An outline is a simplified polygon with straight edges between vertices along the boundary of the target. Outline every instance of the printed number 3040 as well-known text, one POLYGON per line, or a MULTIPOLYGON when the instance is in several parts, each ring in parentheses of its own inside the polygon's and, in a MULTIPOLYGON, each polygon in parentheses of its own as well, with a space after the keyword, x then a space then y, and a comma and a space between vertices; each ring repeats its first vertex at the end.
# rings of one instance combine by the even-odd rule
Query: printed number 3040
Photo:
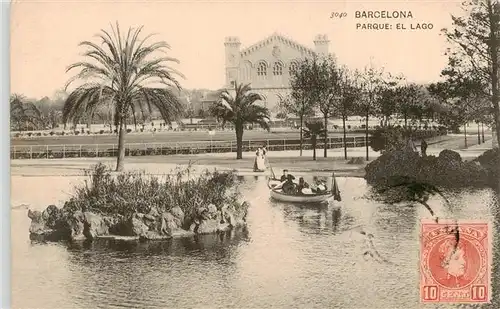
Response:
POLYGON ((345 12, 331 12, 330 19, 335 18, 343 18, 347 16, 347 13, 345 12))

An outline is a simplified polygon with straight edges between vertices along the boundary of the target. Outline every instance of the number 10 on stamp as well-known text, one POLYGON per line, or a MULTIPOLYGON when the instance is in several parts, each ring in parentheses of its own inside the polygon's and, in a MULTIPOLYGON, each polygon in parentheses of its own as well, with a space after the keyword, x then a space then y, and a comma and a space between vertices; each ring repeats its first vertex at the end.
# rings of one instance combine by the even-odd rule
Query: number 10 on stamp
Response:
POLYGON ((421 302, 448 303, 489 303, 491 299, 492 242, 491 223, 483 221, 442 221, 438 222, 423 220, 421 224, 420 247, 420 294, 421 302))

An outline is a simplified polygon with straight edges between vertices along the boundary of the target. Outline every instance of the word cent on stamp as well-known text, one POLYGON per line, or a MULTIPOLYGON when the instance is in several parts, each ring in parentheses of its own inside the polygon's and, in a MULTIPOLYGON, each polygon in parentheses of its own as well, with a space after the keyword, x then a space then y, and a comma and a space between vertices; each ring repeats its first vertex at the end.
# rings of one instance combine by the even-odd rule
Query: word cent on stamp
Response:
POLYGON ((489 222, 481 221, 442 221, 438 222, 423 220, 421 224, 420 247, 420 288, 421 302, 473 303, 489 303, 491 299, 491 269, 492 265, 491 226, 489 222))

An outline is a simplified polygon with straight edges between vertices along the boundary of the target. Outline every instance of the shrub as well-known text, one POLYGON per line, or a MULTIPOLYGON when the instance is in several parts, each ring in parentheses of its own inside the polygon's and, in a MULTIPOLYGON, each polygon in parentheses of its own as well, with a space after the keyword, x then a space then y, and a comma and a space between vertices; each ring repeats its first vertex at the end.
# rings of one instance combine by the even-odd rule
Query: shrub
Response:
POLYGON ((403 131, 401 128, 393 127, 388 127, 384 128, 377 128, 372 134, 370 141, 370 146, 374 151, 389 150, 399 149, 403 147, 405 143, 403 137, 403 131))
POLYGON ((78 131, 74 131, 75 136, 76 135, 79 135, 80 132, 78 131))
POLYGON ((131 133, 132 131, 133 130, 129 128, 125 131, 128 133, 131 133))
POLYGON ((104 134, 104 130, 100 130, 99 133, 99 134, 103 135, 101 134, 104 134))
POLYGON ((234 172, 222 172, 205 170, 199 177, 189 177, 193 171, 191 166, 184 168, 178 168, 166 176, 164 182, 155 176, 149 176, 142 172, 127 172, 113 176, 110 169, 100 163, 84 173, 88 178, 83 185, 75 187, 75 193, 65 204, 64 208, 73 212, 78 210, 85 211, 90 211, 106 215, 120 215, 127 216, 136 212, 149 213, 154 207, 159 211, 168 211, 174 207, 179 206, 184 212, 187 219, 193 219, 199 207, 214 204, 219 209, 226 205, 233 205, 238 212, 240 194, 238 189, 239 181, 234 172))
POLYGON ((49 134, 52 136, 55 134, 52 130, 49 134))
POLYGON ((31 137, 32 133, 30 132, 28 132, 27 135, 29 137, 31 137))

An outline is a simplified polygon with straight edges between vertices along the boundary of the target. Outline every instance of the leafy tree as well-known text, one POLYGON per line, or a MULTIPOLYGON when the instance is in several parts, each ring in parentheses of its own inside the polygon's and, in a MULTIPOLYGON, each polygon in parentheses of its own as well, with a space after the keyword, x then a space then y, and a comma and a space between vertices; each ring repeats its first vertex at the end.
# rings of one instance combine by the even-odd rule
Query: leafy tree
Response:
POLYGON ((379 97, 386 85, 385 76, 383 69, 377 69, 371 65, 364 68, 362 72, 358 73, 359 77, 358 79, 362 90, 362 99, 358 101, 358 105, 357 106, 359 111, 365 118, 366 161, 369 161, 369 117, 372 115, 376 115, 377 111, 377 107, 376 103, 379 101, 379 97))
POLYGON ((464 131, 465 147, 467 147, 467 124, 471 121, 479 119, 480 115, 485 112, 485 105, 480 103, 484 101, 484 95, 481 80, 474 77, 470 74, 465 75, 459 74, 455 71, 452 75, 450 72, 442 74, 448 78, 443 82, 437 83, 430 86, 429 89, 432 94, 441 99, 447 108, 440 114, 440 122, 447 125, 458 132, 460 126, 464 125, 464 131))
POLYGON ((330 118, 339 102, 341 82, 340 79, 340 72, 335 61, 332 57, 326 57, 326 58, 319 60, 317 65, 313 65, 310 73, 315 75, 312 79, 315 83, 315 88, 318 93, 318 107, 323 116, 324 122, 324 127, 326 130, 324 136, 324 156, 326 159, 328 145, 327 141, 328 137, 328 118, 330 118))
POLYGON ((356 104, 360 97, 360 90, 357 85, 357 75, 350 71, 347 67, 343 66, 338 68, 339 90, 338 94, 340 99, 337 101, 336 110, 342 119, 343 126, 343 130, 344 156, 347 161, 347 148, 346 127, 346 123, 348 116, 352 114, 355 110, 356 104))
POLYGON ((186 117, 190 119, 190 123, 192 124, 193 123, 193 119, 195 116, 195 112, 193 108, 191 107, 185 111, 187 112, 185 113, 186 117))
POLYGON ((43 128, 43 116, 39 109, 32 103, 27 101, 25 97, 21 95, 15 94, 10 97, 10 121, 19 131, 32 129, 43 128))
POLYGON ((286 112, 283 112, 281 111, 276 114, 276 118, 279 119, 285 120, 287 119, 287 115, 286 112))
POLYGON ((386 127, 390 125, 390 121, 397 111, 398 103, 398 94, 396 89, 391 87, 381 89, 378 100, 378 112, 382 118, 382 127, 386 127))
MULTIPOLYGON (((316 86, 317 80, 316 81, 317 74, 313 73, 317 70, 318 63, 316 58, 312 59, 306 58, 298 63, 297 67, 290 77, 290 83, 291 91, 290 96, 280 99, 281 108, 285 111, 298 117, 300 121, 300 127, 303 128, 304 120, 308 117, 314 115, 314 109, 318 101, 318 90, 316 86)), ((300 130, 300 156, 302 156, 303 136, 302 130, 300 130)))
POLYGON ((459 69, 471 72, 482 81, 486 94, 489 98, 494 118, 496 134, 497 139, 500 145, 500 85, 499 81, 500 73, 500 59, 499 55, 500 51, 500 2, 496 0, 473 0, 463 2, 462 7, 464 11, 464 16, 452 16, 453 26, 449 29, 443 29, 443 32, 452 46, 447 53, 449 60, 449 67, 455 69, 459 69))
POLYGON ((305 126, 307 127, 300 129, 304 131, 304 137, 306 138, 310 138, 313 151, 313 160, 316 160, 316 156, 317 138, 321 137, 326 135, 327 129, 325 128, 323 123, 319 121, 315 121, 311 122, 306 122, 305 126))
POLYGON ((99 105, 110 104, 114 113, 114 123, 118 130, 118 153, 116 170, 120 171, 124 169, 125 146, 125 125, 128 117, 135 112, 137 107, 146 107, 151 114, 153 108, 158 109, 163 119, 168 123, 179 118, 183 111, 183 106, 175 94, 174 89, 180 91, 180 85, 175 76, 183 76, 167 64, 179 61, 173 58, 165 56, 152 57, 158 52, 165 52, 171 47, 164 41, 150 43, 146 42, 153 35, 148 35, 143 39, 139 39, 143 27, 136 29, 131 28, 123 36, 117 23, 115 27, 111 27, 111 33, 103 29, 97 36, 101 44, 85 41, 79 44, 87 49, 84 54, 85 60, 70 65, 67 70, 80 69, 79 73, 69 80, 66 87, 79 80, 84 82, 72 91, 66 100, 63 111, 63 123, 80 118, 84 114, 93 115, 99 105))
POLYGON ((259 94, 251 92, 251 88, 249 84, 241 84, 235 83, 234 89, 231 89, 232 94, 227 90, 221 91, 219 101, 218 101, 210 107, 210 114, 214 116, 219 121, 221 121, 223 126, 228 122, 234 125, 236 134, 236 141, 237 145, 236 149, 237 155, 236 159, 242 159, 242 149, 244 128, 246 124, 258 124, 263 128, 269 130, 269 126, 268 122, 270 117, 270 113, 268 108, 256 104, 256 102, 263 99, 259 94))
POLYGON ((394 91, 397 99, 396 110, 404 119, 404 127, 407 128, 408 126, 408 119, 414 120, 421 119, 423 107, 422 94, 422 87, 414 83, 405 83, 405 84, 398 86, 394 91))

